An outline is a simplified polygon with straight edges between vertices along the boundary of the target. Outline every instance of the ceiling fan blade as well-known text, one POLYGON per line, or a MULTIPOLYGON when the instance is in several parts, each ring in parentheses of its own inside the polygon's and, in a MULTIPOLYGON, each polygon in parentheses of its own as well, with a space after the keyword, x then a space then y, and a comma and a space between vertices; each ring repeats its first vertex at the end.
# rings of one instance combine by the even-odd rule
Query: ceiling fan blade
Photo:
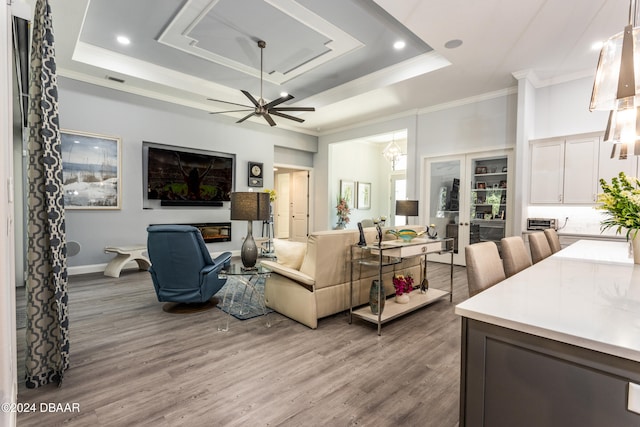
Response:
POLYGON ((274 120, 273 120, 269 114, 270 113, 264 113, 263 116, 267 122, 268 122, 271 127, 276 126, 276 124, 274 120))
POLYGON ((256 108, 259 108, 260 106, 260 105, 256 99, 248 92, 244 90, 241 90, 242 93, 253 103, 256 108))
POLYGON ((273 108, 273 110, 278 111, 315 111, 315 108, 313 107, 276 107, 278 108, 273 108))
POLYGON ((278 98, 274 100, 273 100, 264 106, 265 109, 268 109, 287 101, 288 101, 294 98, 292 95, 286 95, 288 96, 278 98))
POLYGON ((216 112, 209 112, 209 114, 220 114, 236 112, 253 111, 254 111, 253 107, 252 109, 233 110, 222 111, 216 112))
POLYGON ((236 123, 240 123, 255 115, 256 115, 255 111, 251 113, 237 121, 236 123))
POLYGON ((229 104, 251 108, 251 106, 237 103, 221 100, 211 98, 207 98, 207 100, 211 101, 224 103, 229 104))
POLYGON ((269 113, 277 116, 292 120, 302 123, 304 120, 297 117, 277 112, 272 110, 269 113))

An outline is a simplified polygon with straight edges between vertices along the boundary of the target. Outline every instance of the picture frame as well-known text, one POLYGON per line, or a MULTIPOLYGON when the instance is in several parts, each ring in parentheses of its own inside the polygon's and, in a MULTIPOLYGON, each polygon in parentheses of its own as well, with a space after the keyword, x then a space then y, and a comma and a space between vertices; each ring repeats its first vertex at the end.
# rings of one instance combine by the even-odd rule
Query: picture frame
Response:
POLYGON ((476 182, 476 189, 486 189, 486 182, 482 182, 478 181, 480 182, 476 182))
POLYGON ((351 180, 340 180, 340 199, 344 199, 347 204, 350 208, 354 208, 355 196, 355 182, 351 180))
POLYGON ((476 166, 475 170, 475 174, 486 174, 487 172, 487 167, 485 166, 476 166))
POLYGON ((357 204, 356 208, 360 210, 367 210, 371 209, 371 183, 365 182, 357 182, 357 204))
POLYGON ((116 210, 121 209, 121 141, 119 137, 96 134, 72 130, 60 130, 64 201, 65 209, 85 209, 116 210))

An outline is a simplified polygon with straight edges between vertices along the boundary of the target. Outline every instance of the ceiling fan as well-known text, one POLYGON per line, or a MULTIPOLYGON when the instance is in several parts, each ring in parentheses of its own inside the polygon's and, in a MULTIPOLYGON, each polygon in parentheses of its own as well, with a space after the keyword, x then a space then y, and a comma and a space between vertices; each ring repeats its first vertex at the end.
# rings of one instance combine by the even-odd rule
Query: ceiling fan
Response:
POLYGON ((233 112, 252 111, 235 123, 240 123, 255 115, 263 117, 271 126, 275 126, 276 124, 271 115, 278 116, 301 123, 305 120, 283 113, 285 111, 315 111, 315 107, 277 107, 281 104, 294 98, 292 95, 288 94, 270 102, 266 103, 262 96, 263 78, 263 51, 266 46, 266 41, 259 40, 257 44, 260 49, 260 97, 256 100, 248 91, 240 90, 251 102, 254 106, 240 104, 211 98, 207 100, 245 107, 245 109, 223 111, 217 112, 212 112, 209 114, 220 114, 233 112))

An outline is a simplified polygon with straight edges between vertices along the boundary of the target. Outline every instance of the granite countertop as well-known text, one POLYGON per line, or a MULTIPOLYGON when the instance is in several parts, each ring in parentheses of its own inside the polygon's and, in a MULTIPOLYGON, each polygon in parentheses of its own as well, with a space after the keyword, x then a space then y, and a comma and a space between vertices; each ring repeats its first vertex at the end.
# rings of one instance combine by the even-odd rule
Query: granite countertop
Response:
POLYGON ((458 315, 469 318, 640 362, 640 265, 635 265, 629 256, 628 243, 587 240, 582 240, 456 306, 455 311, 458 315))

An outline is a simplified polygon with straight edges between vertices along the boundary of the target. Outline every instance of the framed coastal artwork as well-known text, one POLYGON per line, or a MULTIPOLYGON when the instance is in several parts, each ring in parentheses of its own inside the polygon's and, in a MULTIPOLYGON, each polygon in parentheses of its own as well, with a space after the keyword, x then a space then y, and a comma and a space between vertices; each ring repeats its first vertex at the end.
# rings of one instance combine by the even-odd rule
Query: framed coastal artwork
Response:
POLYGON ((340 198, 345 200, 345 201, 350 208, 354 208, 355 196, 355 182, 351 180, 340 180, 340 198))
POLYGON ((357 209, 364 210, 371 209, 371 183, 361 182, 357 182, 357 209))
POLYGON ((65 209, 121 209, 121 140, 117 137, 108 136, 68 130, 60 130, 61 141, 63 176, 63 185, 65 209))

